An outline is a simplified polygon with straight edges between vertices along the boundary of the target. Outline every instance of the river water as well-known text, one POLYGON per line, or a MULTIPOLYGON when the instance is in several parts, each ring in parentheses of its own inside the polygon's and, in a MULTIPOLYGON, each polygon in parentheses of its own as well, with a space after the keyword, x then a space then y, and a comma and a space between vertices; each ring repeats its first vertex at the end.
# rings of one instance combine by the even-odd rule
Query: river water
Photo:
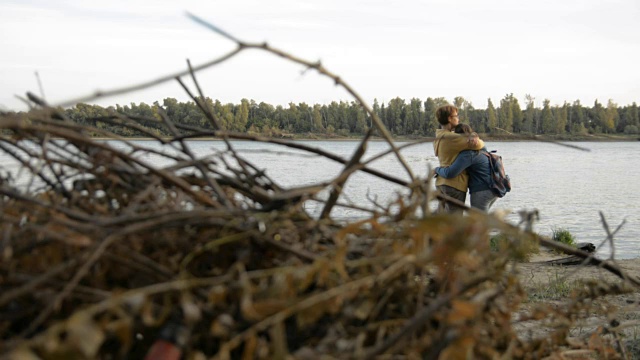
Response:
MULTIPOLYGON (((533 230, 543 235, 551 235, 553 229, 565 228, 576 236, 578 242, 591 242, 598 246, 605 242, 606 235, 600 213, 601 211, 611 231, 624 223, 615 236, 615 259, 640 258, 640 194, 637 183, 640 179, 640 169, 636 162, 640 152, 640 142, 574 142, 568 143, 590 150, 584 151, 549 143, 526 141, 522 142, 486 142, 487 148, 502 155, 506 171, 511 177, 512 191, 496 202, 492 210, 506 211, 508 222, 517 223, 520 218, 518 214, 521 210, 538 210, 540 218, 533 230)), ((333 178, 342 170, 343 165, 308 153, 279 146, 236 140, 233 145, 237 152, 255 165, 266 170, 267 174, 283 187, 302 186, 333 178)), ((341 201, 371 208, 371 198, 379 204, 386 204, 398 194, 407 192, 402 187, 364 173, 358 173, 349 178, 341 201)), ((438 162, 433 153, 432 142, 404 148, 401 153, 416 176, 425 177, 429 168, 437 166, 438 162)), ((350 158, 358 144, 358 141, 299 141, 307 146, 316 147, 346 158, 350 158)), ((373 162, 368 166, 408 181, 407 174, 394 155, 390 154, 373 162)), ((188 143, 194 153, 203 156, 226 147, 221 141, 193 141, 188 143)), ((369 142, 364 161, 389 149, 385 141, 369 142)), ((332 217, 353 218, 364 215, 353 209, 335 208, 332 217)), ((600 257, 608 258, 612 251, 607 244, 597 252, 600 257)), ((321 207, 309 202, 306 208, 313 214, 318 214, 321 207)), ((5 165, 9 159, 6 154, 0 153, 0 162, 5 165)), ((142 142, 149 146, 153 146, 153 142, 142 142)), ((397 147, 406 143, 398 142, 397 147)))

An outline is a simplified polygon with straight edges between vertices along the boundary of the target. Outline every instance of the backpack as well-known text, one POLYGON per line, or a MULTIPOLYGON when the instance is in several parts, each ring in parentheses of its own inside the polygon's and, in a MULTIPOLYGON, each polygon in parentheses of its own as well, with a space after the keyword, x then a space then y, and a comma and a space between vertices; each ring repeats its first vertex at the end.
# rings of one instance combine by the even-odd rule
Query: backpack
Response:
POLYGON ((505 194, 511 190, 510 177, 505 172, 501 155, 496 154, 495 150, 490 152, 482 151, 488 157, 489 161, 490 173, 491 181, 490 188, 495 195, 500 198, 504 197, 505 194))

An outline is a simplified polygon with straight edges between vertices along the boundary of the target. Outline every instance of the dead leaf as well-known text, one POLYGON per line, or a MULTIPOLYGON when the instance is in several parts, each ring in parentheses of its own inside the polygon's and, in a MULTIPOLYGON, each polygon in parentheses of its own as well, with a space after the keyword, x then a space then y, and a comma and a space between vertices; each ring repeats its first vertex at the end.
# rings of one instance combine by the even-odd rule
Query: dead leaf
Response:
POLYGON ((81 354, 90 359, 95 358, 100 348, 106 337, 103 330, 98 325, 91 317, 82 312, 74 314, 68 321, 66 325, 67 331, 67 341, 70 345, 79 350, 81 354))
POLYGON ((479 305, 471 302, 460 300, 452 300, 452 308, 447 317, 447 322, 455 324, 464 322, 471 319, 475 318, 477 313, 479 309, 479 305))

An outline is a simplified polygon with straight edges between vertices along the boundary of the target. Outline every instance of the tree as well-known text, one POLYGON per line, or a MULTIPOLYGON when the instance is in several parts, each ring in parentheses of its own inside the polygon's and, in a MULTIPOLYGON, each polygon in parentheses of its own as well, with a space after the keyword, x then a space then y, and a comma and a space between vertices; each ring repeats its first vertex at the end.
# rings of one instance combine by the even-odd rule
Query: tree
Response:
POLYGON ((404 134, 404 118, 406 114, 405 105, 405 101, 399 97, 390 100, 388 104, 387 111, 387 115, 388 127, 391 132, 398 135, 404 134))
POLYGON ((429 96, 424 103, 424 119, 422 123, 422 134, 429 136, 435 136, 435 129, 439 126, 435 117, 435 112, 437 108, 435 101, 429 96))
POLYGON ((222 108, 222 115, 221 117, 222 127, 227 130, 232 130, 234 125, 235 115, 234 113, 235 109, 235 104, 231 103, 226 103, 222 108))
MULTIPOLYGON (((379 118, 377 119, 382 119, 382 116, 380 106, 377 99, 374 99, 372 108, 372 112, 379 118)), ((374 125, 371 122, 369 125, 370 127, 374 125)))
POLYGON ((529 94, 525 95, 526 102, 526 106, 522 128, 522 132, 537 133, 537 127, 536 114, 535 103, 534 105, 535 98, 529 94))
POLYGON ((568 103, 565 102, 563 106, 561 107, 556 106, 555 123, 556 123, 555 132, 555 133, 560 134, 564 134, 566 131, 566 127, 568 119, 568 111, 569 107, 568 103))
MULTIPOLYGON (((470 111, 473 110, 473 105, 462 96, 454 97, 454 106, 458 107, 458 112, 460 121, 471 124, 470 119, 470 111)), ((472 126, 473 130, 479 131, 481 130, 476 130, 476 128, 472 126)))
POLYGON ((519 133, 522 131, 523 123, 523 113, 519 104, 518 100, 511 93, 511 105, 513 117, 513 121, 512 126, 514 134, 515 133, 519 133))
POLYGON ((614 100, 609 99, 607 105, 604 115, 603 130, 607 133, 615 132, 618 121, 618 113, 617 104, 612 101, 614 100))
POLYGON ((312 109, 309 105, 304 102, 297 104, 299 116, 295 125, 295 132, 300 133, 310 132, 313 127, 313 120, 312 109))
POLYGON ((436 109, 439 107, 446 105, 450 104, 449 103, 446 99, 447 98, 442 97, 438 97, 434 99, 433 100, 435 104, 436 109))
POLYGON ((338 130, 340 130, 342 135, 345 135, 349 133, 351 129, 355 127, 352 126, 352 122, 355 122, 355 119, 352 120, 350 116, 349 105, 346 101, 340 101, 338 109, 339 109, 338 116, 338 130))
POLYGON ((487 112, 487 125, 488 129, 486 129, 490 132, 493 132, 497 126, 498 124, 497 116, 496 115, 496 111, 492 102, 490 98, 488 99, 487 112))
POLYGON ((543 102, 542 119, 542 132, 545 134, 552 134, 556 132, 555 121, 551 108, 549 99, 545 99, 543 102))
POLYGON ((322 120, 322 111, 321 113, 322 106, 318 104, 314 104, 312 112, 313 126, 313 131, 318 132, 324 132, 325 130, 322 120))
POLYGON ((633 102, 631 107, 630 108, 630 124, 635 126, 640 127, 640 118, 638 108, 636 102, 633 102))
POLYGON ((387 113, 384 102, 383 104, 382 102, 380 109, 380 119, 383 125, 388 129, 387 114, 387 113))
POLYGON ((416 98, 412 98, 407 108, 405 120, 405 133, 410 134, 417 135, 422 133, 421 125, 423 120, 422 103, 420 99, 416 98))
POLYGON ((351 116, 353 123, 353 127, 350 129, 352 134, 353 133, 361 135, 365 134, 368 129, 367 123, 366 122, 366 118, 364 110, 360 104, 352 100, 350 108, 351 116))
POLYGON ((606 131, 606 111, 604 107, 599 103, 597 99, 594 101, 594 105, 591 109, 590 114, 592 125, 593 131, 597 133, 606 131))
POLYGON ((469 123, 472 128, 477 132, 482 133, 487 132, 487 114, 486 110, 482 109, 475 109, 470 105, 467 111, 469 118, 469 123))
MULTIPOLYGON (((168 117, 173 121, 178 120, 179 116, 178 101, 174 98, 164 98, 163 101, 163 109, 168 117)), ((132 115, 138 115, 138 108, 136 104, 132 103, 131 104, 132 115)))
POLYGON ((460 109, 462 108, 465 101, 464 97, 460 96, 458 96, 454 98, 453 104, 456 108, 460 109))
POLYGON ((235 111, 234 121, 231 127, 232 130, 242 132, 246 131, 249 117, 250 104, 248 99, 243 98, 240 103, 237 107, 235 111))
POLYGON ((569 124, 569 128, 570 132, 576 134, 583 133, 585 130, 585 125, 587 125, 587 121, 584 109, 579 100, 575 100, 572 105, 570 110, 569 121, 568 119, 569 124))
POLYGON ((513 113, 512 104, 514 99, 512 94, 508 94, 501 100, 499 109, 498 110, 498 127, 503 130, 510 133, 513 129, 512 130, 513 118, 514 118, 513 113))

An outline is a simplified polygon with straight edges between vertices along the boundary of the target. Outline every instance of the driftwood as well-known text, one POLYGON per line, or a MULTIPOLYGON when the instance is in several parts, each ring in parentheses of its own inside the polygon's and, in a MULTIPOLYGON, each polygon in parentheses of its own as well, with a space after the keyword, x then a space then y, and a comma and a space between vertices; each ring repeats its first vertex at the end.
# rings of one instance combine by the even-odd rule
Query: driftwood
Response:
MULTIPOLYGON (((573 255, 563 258, 550 260, 545 262, 545 264, 552 265, 560 265, 564 266, 575 265, 597 265, 599 264, 595 258, 592 262, 591 258, 585 258, 581 256, 573 255)), ((594 253, 597 247, 592 243, 583 242, 575 245, 575 248, 590 254, 594 253)))

